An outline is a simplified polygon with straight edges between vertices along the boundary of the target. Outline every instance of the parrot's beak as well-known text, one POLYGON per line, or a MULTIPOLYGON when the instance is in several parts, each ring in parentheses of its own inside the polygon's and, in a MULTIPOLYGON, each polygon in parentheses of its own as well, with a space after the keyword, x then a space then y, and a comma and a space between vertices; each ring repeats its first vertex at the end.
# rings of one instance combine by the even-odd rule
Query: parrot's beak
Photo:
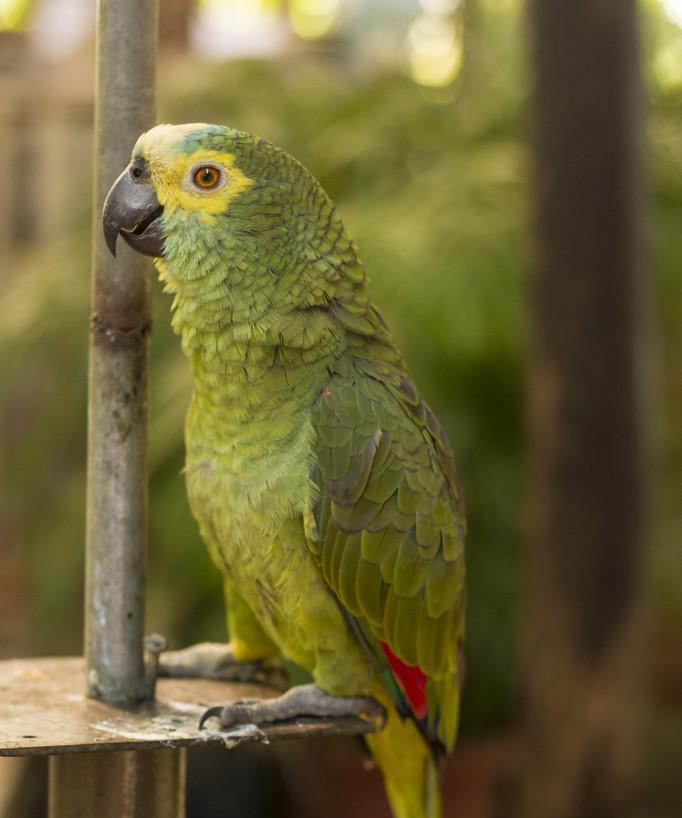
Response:
POLYGON ((150 182, 148 173, 143 172, 138 162, 133 161, 115 181, 106 198, 103 209, 103 231, 107 245, 112 254, 116 256, 116 242, 119 234, 132 248, 140 253, 153 257, 163 256, 164 246, 164 238, 160 219, 163 209, 150 182))

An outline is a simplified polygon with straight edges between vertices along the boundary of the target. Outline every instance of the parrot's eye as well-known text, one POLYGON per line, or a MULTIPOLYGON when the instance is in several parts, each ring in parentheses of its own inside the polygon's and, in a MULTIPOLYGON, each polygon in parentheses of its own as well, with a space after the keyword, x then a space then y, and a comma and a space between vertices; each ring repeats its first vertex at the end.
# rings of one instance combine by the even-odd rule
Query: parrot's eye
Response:
POLYGON ((216 188, 220 184, 222 177, 221 171, 216 167, 209 165, 204 165, 197 168, 194 172, 193 177, 193 181, 196 186, 203 190, 208 190, 216 188))

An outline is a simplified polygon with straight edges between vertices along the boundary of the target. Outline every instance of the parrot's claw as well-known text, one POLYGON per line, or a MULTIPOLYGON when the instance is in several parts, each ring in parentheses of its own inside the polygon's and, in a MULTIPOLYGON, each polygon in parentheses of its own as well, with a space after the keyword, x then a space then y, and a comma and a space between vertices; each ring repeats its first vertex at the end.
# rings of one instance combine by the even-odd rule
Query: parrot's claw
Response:
POLYGON ((264 700, 252 699, 243 699, 223 707, 211 707, 202 716, 199 723, 200 730, 209 718, 218 718, 223 729, 243 724, 261 724, 289 720, 301 717, 336 718, 351 717, 360 718, 373 724, 379 729, 385 724, 386 712, 381 704, 369 697, 337 697, 328 695, 313 683, 294 687, 279 697, 264 700))
POLYGON ((204 642, 179 650, 164 653, 158 665, 158 675, 162 677, 183 678, 198 678, 224 681, 247 682, 271 685, 285 690, 289 683, 287 671, 278 663, 261 661, 245 662, 237 660, 229 644, 204 642))

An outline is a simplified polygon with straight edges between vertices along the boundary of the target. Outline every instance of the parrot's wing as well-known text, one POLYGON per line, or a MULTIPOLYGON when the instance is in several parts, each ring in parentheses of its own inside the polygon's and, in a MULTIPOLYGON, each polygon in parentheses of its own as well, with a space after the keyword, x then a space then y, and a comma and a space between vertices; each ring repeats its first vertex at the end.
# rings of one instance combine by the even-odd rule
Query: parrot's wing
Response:
POLYGON ((399 360, 380 361, 355 356, 336 368, 314 409, 313 420, 318 440, 316 477, 320 493, 315 515, 317 528, 311 543, 325 578, 356 623, 358 637, 386 663, 418 719, 425 717, 426 730, 448 748, 454 743, 458 711, 460 650, 464 624, 464 511, 453 458, 439 423, 417 392, 399 360))

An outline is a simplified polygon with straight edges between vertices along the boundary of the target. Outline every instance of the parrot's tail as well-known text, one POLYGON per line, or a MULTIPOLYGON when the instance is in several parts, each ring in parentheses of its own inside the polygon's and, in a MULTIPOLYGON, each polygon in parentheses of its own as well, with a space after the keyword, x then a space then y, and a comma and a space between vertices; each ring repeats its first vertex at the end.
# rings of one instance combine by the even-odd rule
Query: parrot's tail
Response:
MULTIPOLYGON (((410 719, 402 719, 394 706, 389 705, 387 726, 379 733, 366 736, 368 746, 383 775, 387 795, 394 818, 441 818, 440 785, 437 764, 428 745, 416 724, 410 719)), ((381 701, 386 706, 386 699, 381 701)))

